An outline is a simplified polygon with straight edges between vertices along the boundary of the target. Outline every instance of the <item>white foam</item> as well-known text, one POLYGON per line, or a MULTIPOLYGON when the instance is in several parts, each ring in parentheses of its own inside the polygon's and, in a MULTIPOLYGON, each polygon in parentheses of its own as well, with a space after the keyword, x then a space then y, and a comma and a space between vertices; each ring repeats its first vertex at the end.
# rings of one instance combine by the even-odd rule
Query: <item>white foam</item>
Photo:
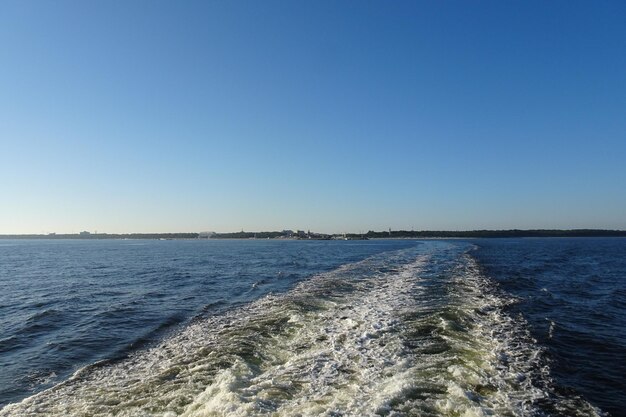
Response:
POLYGON ((413 249, 377 256, 311 279, 285 295, 267 297, 221 316, 196 322, 158 346, 135 354, 119 363, 86 369, 60 385, 0 410, 0 416, 57 416, 61 415, 124 416, 302 416, 334 415, 351 416, 389 415, 522 416, 532 413, 537 400, 548 397, 548 372, 521 319, 508 316, 503 310, 510 301, 488 291, 489 283, 469 256, 449 257, 450 271, 431 261, 430 254, 454 247, 444 242, 432 242, 430 251, 413 249))

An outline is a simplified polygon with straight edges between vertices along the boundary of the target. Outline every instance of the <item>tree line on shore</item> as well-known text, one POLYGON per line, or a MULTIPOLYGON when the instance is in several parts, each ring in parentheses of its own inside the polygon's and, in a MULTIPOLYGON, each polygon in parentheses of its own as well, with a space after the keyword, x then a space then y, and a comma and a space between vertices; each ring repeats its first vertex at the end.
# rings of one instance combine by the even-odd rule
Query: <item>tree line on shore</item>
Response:
POLYGON ((620 230, 586 229, 572 229, 568 230, 554 229, 532 229, 528 230, 514 229, 508 230, 482 230, 460 231, 409 231, 403 230, 378 232, 370 231, 363 235, 369 238, 501 238, 524 237, 615 237, 626 236, 626 231, 620 230))
POLYGON ((363 234, 350 233, 333 235, 316 233, 308 233, 305 237, 291 234, 285 231, 248 232, 216 233, 209 234, 195 233, 141 233, 119 234, 97 233, 61 234, 24 234, 0 235, 0 239, 88 239, 92 240, 103 239, 194 239, 202 238, 219 239, 278 239, 282 238, 321 239, 329 239, 335 237, 341 237, 353 239, 365 238, 369 239, 386 238, 503 238, 526 237, 626 237, 626 230, 584 229, 571 229, 567 230, 555 229, 533 229, 527 230, 511 229, 509 230, 482 230, 460 231, 417 231, 409 230, 369 231, 363 234))

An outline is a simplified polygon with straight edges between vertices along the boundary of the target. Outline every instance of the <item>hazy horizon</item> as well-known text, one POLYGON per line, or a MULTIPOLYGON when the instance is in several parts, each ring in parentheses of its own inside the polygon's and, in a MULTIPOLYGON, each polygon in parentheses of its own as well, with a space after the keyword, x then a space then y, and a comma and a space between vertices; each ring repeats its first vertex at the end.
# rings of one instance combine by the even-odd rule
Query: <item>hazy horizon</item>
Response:
POLYGON ((115 232, 95 230, 85 230, 66 232, 52 232, 28 233, 0 233, 0 236, 25 236, 36 235, 40 236, 53 235, 78 235, 86 232, 91 235, 159 235, 196 233, 200 234, 207 233, 227 234, 230 233, 268 233, 281 232, 289 230, 293 232, 300 231, 329 235, 352 234, 367 234, 368 232, 385 233, 389 231, 394 232, 407 232, 411 231, 420 232, 470 232, 493 231, 536 231, 540 230, 551 231, 567 231, 586 230, 626 232, 624 229, 579 228, 568 228, 564 229, 552 228, 536 228, 522 229, 518 228, 498 229, 490 229, 486 228, 476 229, 421 229, 407 228, 395 229, 391 228, 383 229, 375 229, 369 228, 351 231, 345 230, 324 231, 296 227, 296 228, 253 229, 223 230, 198 230, 176 231, 172 230, 166 231, 149 231, 115 232))
POLYGON ((106 233, 133 233, 303 229, 331 233, 388 230, 565 229, 626 229, 626 28, 625 2, 446 2, 184 2, 5 2, 0 5, 0 92, 0 234, 76 233, 85 230, 106 233))

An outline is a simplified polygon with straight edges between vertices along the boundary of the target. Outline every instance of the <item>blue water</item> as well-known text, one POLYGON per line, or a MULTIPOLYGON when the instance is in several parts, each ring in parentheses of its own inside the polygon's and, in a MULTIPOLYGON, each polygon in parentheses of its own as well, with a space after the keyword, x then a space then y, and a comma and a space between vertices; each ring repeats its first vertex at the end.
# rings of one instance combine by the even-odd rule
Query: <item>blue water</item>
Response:
POLYGON ((408 246, 406 242, 354 242, 252 240, 212 241, 105 240, 99 241, 75 240, 0 240, 0 405, 15 401, 65 379, 77 369, 100 360, 116 358, 162 337, 164 332, 203 314, 214 314, 258 298, 270 292, 284 292, 301 280, 344 264, 357 261, 378 252, 408 246))
POLYGON ((509 239, 476 241, 479 248, 475 253, 486 272, 496 280, 506 292, 519 299, 511 308, 512 314, 521 314, 528 320, 533 335, 541 346, 546 347, 552 373, 562 391, 584 394, 589 400, 615 416, 626 416, 626 238, 552 238, 548 239, 509 239))
POLYGON ((519 416, 626 415, 621 406, 626 400, 626 239, 554 239, 311 241, 247 240, 217 241, 124 241, 0 240, 0 408, 0 416, 45 415, 272 415, 496 415, 519 416))

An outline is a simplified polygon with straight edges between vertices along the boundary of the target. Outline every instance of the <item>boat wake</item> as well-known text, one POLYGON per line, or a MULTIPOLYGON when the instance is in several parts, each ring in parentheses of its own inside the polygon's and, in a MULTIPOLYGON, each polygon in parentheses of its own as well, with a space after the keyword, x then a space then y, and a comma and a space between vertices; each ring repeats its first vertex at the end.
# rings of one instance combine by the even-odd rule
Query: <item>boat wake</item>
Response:
POLYGON ((267 297, 218 316, 199 319, 174 336, 149 349, 138 351, 121 361, 98 364, 79 371, 66 382, 0 410, 0 416, 57 416, 61 415, 118 416, 242 416, 261 415, 284 416, 457 416, 602 415, 579 397, 558 396, 551 387, 550 370, 541 348, 530 336, 524 318, 507 315, 506 307, 515 300, 500 293, 493 282, 482 274, 468 247, 444 242, 433 242, 408 249, 381 254, 309 279, 286 294, 267 297))

